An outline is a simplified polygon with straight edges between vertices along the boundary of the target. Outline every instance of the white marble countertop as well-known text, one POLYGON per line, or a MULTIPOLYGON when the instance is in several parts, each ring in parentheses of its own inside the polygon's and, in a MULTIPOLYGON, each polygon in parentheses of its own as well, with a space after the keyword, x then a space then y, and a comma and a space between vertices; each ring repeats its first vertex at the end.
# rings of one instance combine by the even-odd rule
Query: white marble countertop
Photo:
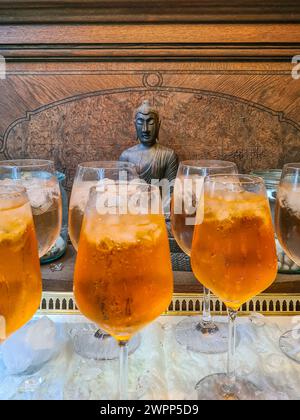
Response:
MULTIPOLYGON (((209 374, 224 372, 226 365, 226 354, 216 355, 203 355, 190 352, 176 342, 174 335, 174 327, 183 317, 162 317, 142 332, 141 336, 142 340, 139 348, 129 359, 129 391, 131 399, 164 399, 185 400, 196 399, 195 386, 198 381, 209 374)), ((63 399, 67 400, 80 399, 105 400, 117 398, 118 370, 119 366, 118 361, 98 361, 83 359, 73 351, 72 343, 68 340, 61 348, 59 354, 32 376, 9 375, 0 357, 0 399, 63 399)), ((259 386, 265 389, 268 399, 300 399, 300 365, 287 358, 280 350, 278 344, 281 333, 296 327, 300 328, 300 317, 272 317, 264 318, 265 325, 256 325, 247 318, 241 317, 238 323, 238 328, 241 339, 237 352, 238 373, 242 376, 246 376, 259 386)), ((85 322, 82 316, 53 316, 51 318, 59 327, 64 337, 68 337, 67 331, 77 322, 85 322)), ((218 320, 226 322, 226 318, 219 317, 218 320)))

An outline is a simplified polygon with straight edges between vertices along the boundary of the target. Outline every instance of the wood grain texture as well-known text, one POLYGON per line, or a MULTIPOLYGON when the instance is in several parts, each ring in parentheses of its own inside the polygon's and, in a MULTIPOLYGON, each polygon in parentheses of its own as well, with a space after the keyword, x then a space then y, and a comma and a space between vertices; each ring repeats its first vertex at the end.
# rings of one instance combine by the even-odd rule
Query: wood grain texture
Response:
POLYGON ((39 60, 46 61, 83 62, 92 61, 96 62, 107 61, 111 62, 118 61, 126 61, 143 62, 147 61, 166 62, 182 61, 187 62, 193 62, 198 61, 207 62, 218 61, 222 62, 225 59, 237 62, 248 61, 255 56, 255 61, 267 62, 270 61, 285 61, 290 62, 292 57, 300 51, 300 45, 288 46, 269 45, 265 46, 250 45, 238 46, 223 44, 213 46, 205 45, 199 45, 189 46, 183 44, 179 45, 160 45, 156 46, 146 45, 132 46, 128 45, 82 46, 81 48, 69 46, 63 48, 51 47, 40 47, 36 48, 26 46, 21 48, 17 48, 10 46, 0 46, 0 54, 6 58, 8 62, 23 61, 34 61, 39 60))
MULTIPOLYGON (((42 274, 44 287, 44 291, 69 292, 73 291, 73 279, 74 267, 76 255, 72 247, 70 246, 66 254, 59 262, 61 262, 63 266, 62 271, 54 272, 50 270, 50 265, 46 265, 42 266, 42 274)), ((192 273, 188 272, 174 272, 174 277, 175 293, 202 293, 203 289, 200 283, 196 279, 192 273)), ((266 293, 287 293, 296 294, 300 293, 300 275, 286 275, 278 274, 276 281, 266 293)))
POLYGON ((144 86, 127 89, 106 90, 80 95, 56 102, 29 113, 23 118, 13 124, 4 135, 0 152, 6 159, 35 157, 54 160, 58 169, 67 174, 68 188, 72 185, 74 173, 78 164, 83 161, 117 160, 124 150, 136 144, 133 120, 135 110, 144 99, 149 98, 152 104, 159 110, 162 121, 160 136, 160 142, 168 147, 172 147, 182 160, 209 158, 236 161, 241 172, 248 172, 254 169, 262 169, 280 167, 287 162, 300 161, 300 126, 293 122, 285 119, 283 115, 265 107, 240 98, 215 92, 179 87, 163 87, 163 76, 157 72, 143 77, 144 86), (208 108, 214 112, 207 112, 208 108))
MULTIPOLYGON (((243 171, 282 166, 284 162, 300 160, 300 81, 292 78, 292 57, 300 53, 300 5, 298 0, 251 0, 153 0, 150 8, 147 0, 78 1, 60 0, 0 0, 0 52, 7 60, 7 78, 0 81, 0 158, 31 157, 54 158, 59 169, 66 171, 69 189, 78 161, 97 159, 117 159, 122 150, 136 143, 132 115, 139 102, 147 97, 159 109, 162 119, 160 142, 175 149, 181 158, 219 158, 235 160, 243 171)), ((53 273, 46 267, 42 268, 46 290, 71 290, 74 256, 70 250, 62 272, 53 273)), ((175 283, 177 292, 201 291, 201 287, 190 273, 177 273, 175 283)), ((271 292, 299 292, 299 280, 297 276, 279 277, 271 292)))
POLYGON ((213 24, 148 24, 143 25, 139 24, 114 24, 106 25, 102 24, 78 25, 73 24, 47 25, 0 25, 0 44, 24 45, 29 44, 33 45, 42 44, 132 44, 164 44, 169 43, 190 44, 199 43, 204 44, 225 43, 240 44, 259 43, 263 44, 274 43, 282 44, 287 43, 300 43, 300 33, 298 24, 271 23, 259 24, 225 24, 221 23, 217 25, 213 24))
POLYGON ((134 111, 143 99, 148 98, 160 110, 162 121, 160 142, 174 149, 182 159, 211 157, 236 161, 242 171, 280 167, 286 162, 300 160, 300 83, 291 78, 291 65, 282 64, 216 64, 160 64, 64 63, 14 63, 8 64, 8 78, 0 83, 1 94, 0 143, 0 158, 35 157, 54 159, 59 169, 67 173, 69 188, 79 161, 117 159, 123 150, 136 143, 133 121, 134 111))
POLYGON ((256 22, 265 21, 300 21, 300 8, 298 0, 264 0, 263 4, 260 0, 153 0, 149 3, 149 0, 87 0, 83 1, 79 0, 72 1, 68 0, 0 0, 0 22, 87 22, 193 22, 225 21, 229 22, 244 21, 256 22))

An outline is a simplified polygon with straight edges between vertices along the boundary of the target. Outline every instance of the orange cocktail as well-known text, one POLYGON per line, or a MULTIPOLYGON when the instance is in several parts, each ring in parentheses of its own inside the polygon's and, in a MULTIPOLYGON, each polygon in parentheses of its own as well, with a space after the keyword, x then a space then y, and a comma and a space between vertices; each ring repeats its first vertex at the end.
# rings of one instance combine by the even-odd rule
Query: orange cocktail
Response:
POLYGON ((83 225, 75 275, 75 291, 76 301, 80 309, 85 315, 118 340, 129 340, 132 335, 159 316, 168 306, 172 298, 173 286, 173 279, 170 261, 168 241, 163 217, 159 215, 142 215, 100 216, 95 213, 87 216, 83 225))
POLYGON ((221 190, 219 194, 211 194, 207 191, 204 197, 204 216, 203 223, 196 227, 193 245, 193 253, 192 258, 193 270, 198 280, 224 301, 229 308, 239 309, 241 305, 270 286, 273 282, 277 271, 277 260, 274 239, 274 232, 268 203, 265 197, 244 191, 224 195, 221 190))
POLYGON ((34 159, 15 159, 17 160, 0 161, 0 185, 18 185, 25 188, 30 202, 39 249, 39 254, 40 258, 45 256, 55 244, 59 236, 62 222, 62 209, 61 192, 53 161, 34 159))
POLYGON ((270 208, 263 179, 257 177, 244 175, 217 175, 207 177, 204 184, 204 193, 197 211, 197 223, 193 240, 191 257, 193 271, 198 280, 217 295, 227 305, 229 318, 229 333, 227 374, 212 375, 201 380, 196 387, 199 399, 256 399, 259 392, 255 385, 244 378, 236 377, 235 368, 236 318, 241 305, 266 289, 274 282, 277 272, 277 259, 274 233, 270 208))
POLYGON ((0 189, 0 308, 1 326, 2 330, 0 339, 2 341, 20 328, 32 318, 38 308, 41 298, 42 286, 38 253, 38 247, 34 227, 30 205, 24 190, 18 187, 6 187, 2 186, 0 189))
POLYGON ((128 342, 135 333, 154 320, 167 309, 172 298, 173 288, 173 279, 167 231, 164 218, 161 212, 160 194, 159 189, 139 182, 135 184, 114 183, 92 188, 86 208, 80 238, 74 278, 74 291, 77 304, 81 312, 117 340, 120 347, 120 399, 127 399, 127 374, 128 342), (152 206, 157 202, 158 206, 152 206), (160 211, 154 211, 154 207, 160 211))
MULTIPOLYGON (((206 176, 216 174, 236 174, 238 171, 235 163, 226 161, 214 160, 198 160, 181 162, 179 166, 172 199, 171 214, 171 220, 172 232, 177 243, 184 253, 191 256, 191 254, 197 208, 202 192, 204 180, 206 176)), ((195 317, 189 317, 182 320, 178 323, 175 329, 175 333, 177 342, 186 347, 191 351, 207 354, 214 354, 226 352, 228 338, 226 324, 214 321, 211 314, 211 307, 210 290, 203 286, 203 312, 201 318, 195 317)))

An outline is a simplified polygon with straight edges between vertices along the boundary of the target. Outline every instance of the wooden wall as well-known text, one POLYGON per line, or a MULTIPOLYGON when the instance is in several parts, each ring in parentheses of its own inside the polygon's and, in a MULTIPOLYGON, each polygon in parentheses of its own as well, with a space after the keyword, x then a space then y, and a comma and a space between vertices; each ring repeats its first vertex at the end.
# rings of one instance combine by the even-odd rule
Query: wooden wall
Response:
POLYGON ((157 1, 150 2, 125 0, 91 1, 46 0, 42 1, 11 0, 0 2, 0 52, 7 60, 7 78, 0 81, 0 159, 20 157, 54 158, 59 168, 67 173, 70 187, 76 165, 79 161, 117 159, 122 150, 136 143, 133 121, 134 111, 142 100, 148 98, 160 110, 162 121, 160 142, 175 149, 181 159, 205 157, 234 160, 243 171, 283 166, 285 162, 300 160, 300 81, 292 78, 292 57, 300 53, 300 6, 298 1, 268 0, 264 2, 243 0, 157 1))

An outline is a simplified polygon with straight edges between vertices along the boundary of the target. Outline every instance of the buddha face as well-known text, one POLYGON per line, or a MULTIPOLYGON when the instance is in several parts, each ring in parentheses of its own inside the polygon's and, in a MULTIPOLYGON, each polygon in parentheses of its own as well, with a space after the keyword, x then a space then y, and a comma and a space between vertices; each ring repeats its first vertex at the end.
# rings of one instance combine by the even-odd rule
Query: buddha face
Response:
POLYGON ((135 124, 136 126, 137 135, 141 143, 146 146, 151 146, 155 144, 158 136, 159 128, 159 123, 157 115, 153 113, 146 114, 138 113, 136 116, 135 124))

